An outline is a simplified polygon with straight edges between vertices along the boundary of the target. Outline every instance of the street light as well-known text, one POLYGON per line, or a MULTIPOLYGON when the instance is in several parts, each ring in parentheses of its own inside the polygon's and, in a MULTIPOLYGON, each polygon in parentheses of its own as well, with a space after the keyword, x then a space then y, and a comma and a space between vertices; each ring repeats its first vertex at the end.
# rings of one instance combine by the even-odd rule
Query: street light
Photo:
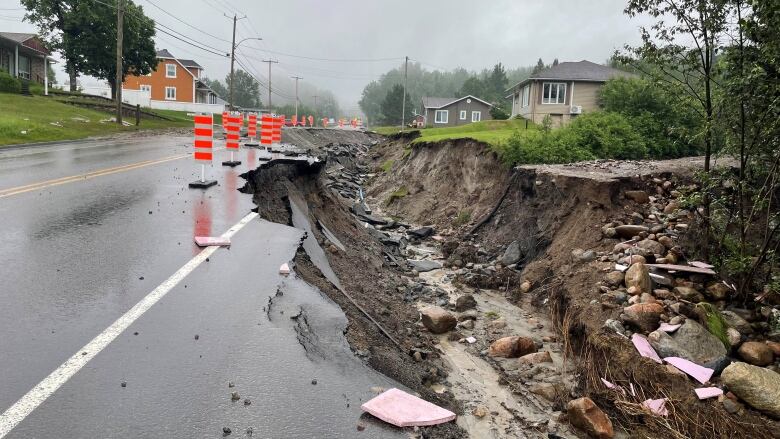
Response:
MULTIPOLYGON (((231 51, 231 62, 230 75, 229 106, 231 111, 235 110, 234 109, 233 100, 234 67, 235 55, 235 50, 239 45, 245 41, 250 40, 262 40, 262 38, 253 37, 245 38, 236 44, 235 40, 236 28, 237 21, 238 19, 236 15, 234 15, 233 20, 233 33, 231 51)), ((245 15, 242 19, 247 17, 245 15)))

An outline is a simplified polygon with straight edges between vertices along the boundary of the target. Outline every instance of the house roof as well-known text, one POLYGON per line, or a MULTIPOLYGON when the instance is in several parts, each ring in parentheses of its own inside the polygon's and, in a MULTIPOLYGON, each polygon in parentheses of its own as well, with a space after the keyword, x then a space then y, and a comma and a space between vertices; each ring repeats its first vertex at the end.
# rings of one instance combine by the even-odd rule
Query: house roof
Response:
POLYGON ((175 59, 175 57, 166 49, 160 49, 162 50, 158 50, 156 54, 158 58, 168 58, 175 59))
POLYGON ((183 59, 179 59, 179 62, 186 67, 194 67, 203 70, 203 67, 193 60, 183 59))
POLYGON ((508 91, 533 80, 556 80, 583 81, 604 82, 615 77, 622 76, 633 76, 633 74, 624 71, 585 60, 577 62, 563 62, 551 67, 546 68, 509 88, 508 91))
POLYGON ((469 98, 474 99, 492 107, 493 105, 483 100, 471 95, 467 95, 460 98, 452 98, 430 97, 423 97, 422 99, 423 107, 427 109, 437 109, 442 108, 448 106, 465 99, 469 98))
POLYGON ((46 55, 49 55, 51 52, 47 50, 36 34, 30 33, 4 32, 0 32, 0 38, 6 39, 19 44, 22 44, 24 47, 46 55), (36 41, 35 45, 23 44, 31 39, 35 39, 36 41))

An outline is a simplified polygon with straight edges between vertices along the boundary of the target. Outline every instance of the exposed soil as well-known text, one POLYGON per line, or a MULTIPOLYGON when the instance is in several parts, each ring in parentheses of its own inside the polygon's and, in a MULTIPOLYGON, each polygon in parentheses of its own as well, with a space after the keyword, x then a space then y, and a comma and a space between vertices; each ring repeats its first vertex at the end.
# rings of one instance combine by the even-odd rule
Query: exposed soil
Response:
POLYGON ((374 368, 395 379, 428 400, 457 412, 459 421, 409 433, 427 437, 573 437, 583 435, 568 425, 565 403, 586 394, 611 416, 618 437, 771 437, 777 426, 750 409, 731 415, 718 403, 696 401, 689 380, 639 356, 627 339, 604 330, 604 321, 617 318, 622 308, 603 301, 602 280, 616 263, 610 255, 618 240, 604 238, 604 224, 652 214, 624 194, 629 190, 660 191, 658 181, 667 181, 676 186, 686 184, 703 160, 695 158, 659 162, 599 161, 571 165, 507 167, 486 146, 469 140, 410 146, 408 137, 382 138, 361 133, 318 130, 286 130, 287 137, 323 160, 323 164, 285 163, 248 173, 248 186, 263 217, 276 222, 291 223, 290 196, 304 198, 313 232, 339 282, 337 286, 323 274, 322 264, 301 248, 295 260, 295 271, 341 306, 350 322, 346 335, 354 351, 374 368), (420 322, 419 310, 434 304, 452 310, 458 298, 472 294, 476 302, 473 327, 461 321, 454 331, 441 335, 430 334, 420 322), (549 352, 552 363, 528 364, 513 358, 496 358, 486 354, 489 344, 502 336, 528 336, 541 352, 549 352), (646 395, 670 398, 670 418, 649 417, 640 404, 646 395), (634 383, 639 396, 618 399, 600 383, 604 376, 621 383, 634 383), (502 255, 513 240, 519 246, 519 257, 510 264, 502 264, 502 255), (405 259, 439 264, 443 267, 418 274, 405 259), (599 257, 583 262, 573 251, 593 250, 599 257), (434 232, 418 238, 414 228, 433 225, 434 232))

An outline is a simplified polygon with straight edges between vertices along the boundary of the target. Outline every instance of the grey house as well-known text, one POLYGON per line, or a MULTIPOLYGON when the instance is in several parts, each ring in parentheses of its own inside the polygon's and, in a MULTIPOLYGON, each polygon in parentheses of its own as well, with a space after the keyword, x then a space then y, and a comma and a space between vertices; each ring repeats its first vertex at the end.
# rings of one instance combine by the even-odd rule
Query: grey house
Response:
POLYGON ((464 125, 469 123, 492 119, 490 114, 490 110, 493 106, 489 103, 473 96, 470 95, 459 98, 422 97, 421 115, 424 117, 424 126, 429 127, 443 127, 464 125))

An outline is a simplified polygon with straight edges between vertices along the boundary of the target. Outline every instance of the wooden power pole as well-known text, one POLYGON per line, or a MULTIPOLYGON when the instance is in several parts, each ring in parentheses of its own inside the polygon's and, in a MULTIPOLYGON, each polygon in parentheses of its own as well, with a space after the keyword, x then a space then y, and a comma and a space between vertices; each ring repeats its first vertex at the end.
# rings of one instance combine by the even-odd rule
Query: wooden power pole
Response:
POLYGON ((407 93, 407 85, 408 69, 408 65, 409 57, 407 56, 405 57, 404 78, 403 98, 402 103, 402 111, 401 130, 405 129, 405 105, 407 93))
POLYGON ((297 76, 291 76, 291 78, 295 80, 295 115, 297 120, 298 118, 298 108, 299 104, 298 89, 298 81, 304 78, 297 76))
POLYGON ((116 103, 116 123, 122 126, 122 94, 123 72, 123 39, 124 5, 124 0, 117 0, 117 32, 116 55, 115 99, 116 103))
POLYGON ((272 95, 271 97, 272 92, 271 77, 272 72, 271 68, 272 64, 276 63, 280 63, 279 62, 278 60, 269 59, 267 60, 261 60, 263 61, 261 62, 268 63, 268 107, 269 111, 272 111, 272 95))
POLYGON ((229 91, 229 110, 232 111, 234 110, 233 98, 234 96, 233 92, 234 90, 234 72, 235 50, 235 39, 236 31, 237 17, 238 16, 234 15, 233 20, 233 28, 231 50, 230 78, 229 91))

